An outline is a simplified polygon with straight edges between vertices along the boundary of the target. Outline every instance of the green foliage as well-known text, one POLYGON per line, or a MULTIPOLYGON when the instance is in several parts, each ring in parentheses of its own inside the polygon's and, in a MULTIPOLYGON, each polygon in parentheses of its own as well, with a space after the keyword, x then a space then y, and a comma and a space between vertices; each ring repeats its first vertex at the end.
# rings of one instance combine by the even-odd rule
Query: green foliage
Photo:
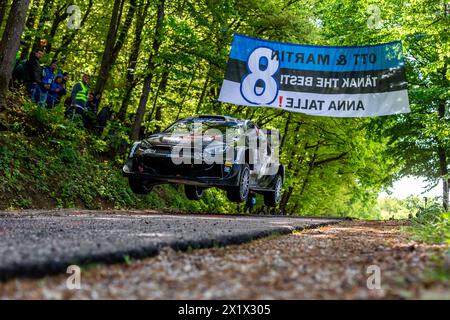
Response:
POLYGON ((413 239, 430 243, 438 243, 436 244, 445 243, 450 244, 450 212, 442 212, 442 206, 436 201, 432 201, 425 207, 419 207, 416 215, 414 219, 412 219, 412 226, 408 229, 413 235, 413 239))
POLYGON ((438 215, 430 221, 419 223, 415 223, 413 227, 410 229, 414 234, 413 238, 417 240, 423 241, 429 243, 438 243, 436 244, 445 243, 450 244, 450 213, 442 213, 438 215))
POLYGON ((384 197, 379 199, 377 209, 380 213, 379 219, 409 219, 412 225, 405 230, 412 235, 413 240, 439 244, 446 243, 450 244, 450 212, 444 212, 441 205, 440 197, 423 199, 415 196, 411 196, 403 200, 389 197, 384 197))
POLYGON ((389 219, 407 219, 416 215, 416 203, 413 208, 408 204, 412 201, 418 200, 418 198, 412 196, 404 200, 391 197, 382 197, 378 199, 377 208, 379 211, 379 218, 384 220, 389 219))

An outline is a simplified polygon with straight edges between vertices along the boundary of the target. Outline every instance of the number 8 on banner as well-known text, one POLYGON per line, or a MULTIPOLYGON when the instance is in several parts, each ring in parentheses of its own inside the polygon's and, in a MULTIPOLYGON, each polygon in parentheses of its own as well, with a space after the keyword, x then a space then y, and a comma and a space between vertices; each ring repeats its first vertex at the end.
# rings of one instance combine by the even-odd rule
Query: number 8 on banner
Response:
POLYGON ((276 98, 278 94, 278 84, 274 77, 279 68, 279 63, 278 59, 272 59, 273 53, 272 49, 264 47, 259 47, 251 53, 248 59, 248 65, 249 73, 242 79, 241 86, 241 94, 244 99, 250 103, 259 105, 262 104, 271 104, 276 98))

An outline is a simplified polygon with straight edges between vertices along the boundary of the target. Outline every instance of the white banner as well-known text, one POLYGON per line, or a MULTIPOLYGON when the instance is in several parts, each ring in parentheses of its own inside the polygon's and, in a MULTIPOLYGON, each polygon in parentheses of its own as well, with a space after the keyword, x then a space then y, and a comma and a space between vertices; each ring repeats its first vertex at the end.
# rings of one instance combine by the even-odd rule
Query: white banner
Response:
POLYGON ((410 112, 404 63, 401 42, 395 42, 370 46, 350 47, 309 46, 289 44, 257 39, 235 34, 224 80, 219 97, 219 101, 241 105, 278 108, 284 110, 319 116, 346 117, 357 117, 380 116, 410 112))

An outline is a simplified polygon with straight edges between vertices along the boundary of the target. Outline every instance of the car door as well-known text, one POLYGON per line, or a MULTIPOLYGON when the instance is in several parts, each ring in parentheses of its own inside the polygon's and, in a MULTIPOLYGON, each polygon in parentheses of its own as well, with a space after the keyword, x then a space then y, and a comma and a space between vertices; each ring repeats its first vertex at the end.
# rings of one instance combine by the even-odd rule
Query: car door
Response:
POLYGON ((258 158, 258 129, 255 123, 249 120, 246 127, 246 136, 248 152, 248 159, 250 170, 250 174, 251 178, 250 181, 251 185, 257 184, 258 174, 260 167, 260 162, 258 158))
POLYGON ((257 168, 256 177, 257 183, 259 187, 266 187, 270 181, 271 165, 271 160, 270 148, 268 140, 266 135, 264 131, 258 128, 258 153, 257 151, 258 157, 258 164, 257 168))
POLYGON ((257 124, 253 122, 248 122, 248 129, 247 133, 249 145, 249 156, 251 180, 251 184, 255 187, 263 187, 267 184, 266 179, 267 181, 266 173, 268 169, 269 155, 267 151, 267 139, 263 131, 259 128, 257 124))

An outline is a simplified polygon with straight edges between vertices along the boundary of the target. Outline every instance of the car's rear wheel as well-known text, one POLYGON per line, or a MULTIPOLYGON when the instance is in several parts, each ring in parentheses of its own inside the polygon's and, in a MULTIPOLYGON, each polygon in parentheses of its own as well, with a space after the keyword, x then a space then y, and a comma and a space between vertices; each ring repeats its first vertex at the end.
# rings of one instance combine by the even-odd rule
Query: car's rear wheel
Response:
POLYGON ((283 183, 282 178, 279 174, 277 174, 274 179, 274 189, 271 191, 266 192, 264 195, 264 202, 266 206, 272 207, 276 207, 280 201, 281 199, 282 187, 283 183))
POLYGON ((195 186, 185 185, 184 190, 185 188, 185 193, 186 197, 190 200, 199 200, 202 198, 203 194, 203 188, 197 187, 195 186))
POLYGON ((129 180, 129 184, 130 188, 134 193, 138 194, 145 195, 149 194, 152 190, 153 186, 149 180, 145 180, 140 178, 130 177, 129 180))
POLYGON ((229 188, 227 191, 227 196, 230 201, 239 203, 245 201, 247 198, 249 193, 250 181, 250 172, 249 167, 246 163, 242 168, 239 180, 239 185, 236 187, 229 188))

